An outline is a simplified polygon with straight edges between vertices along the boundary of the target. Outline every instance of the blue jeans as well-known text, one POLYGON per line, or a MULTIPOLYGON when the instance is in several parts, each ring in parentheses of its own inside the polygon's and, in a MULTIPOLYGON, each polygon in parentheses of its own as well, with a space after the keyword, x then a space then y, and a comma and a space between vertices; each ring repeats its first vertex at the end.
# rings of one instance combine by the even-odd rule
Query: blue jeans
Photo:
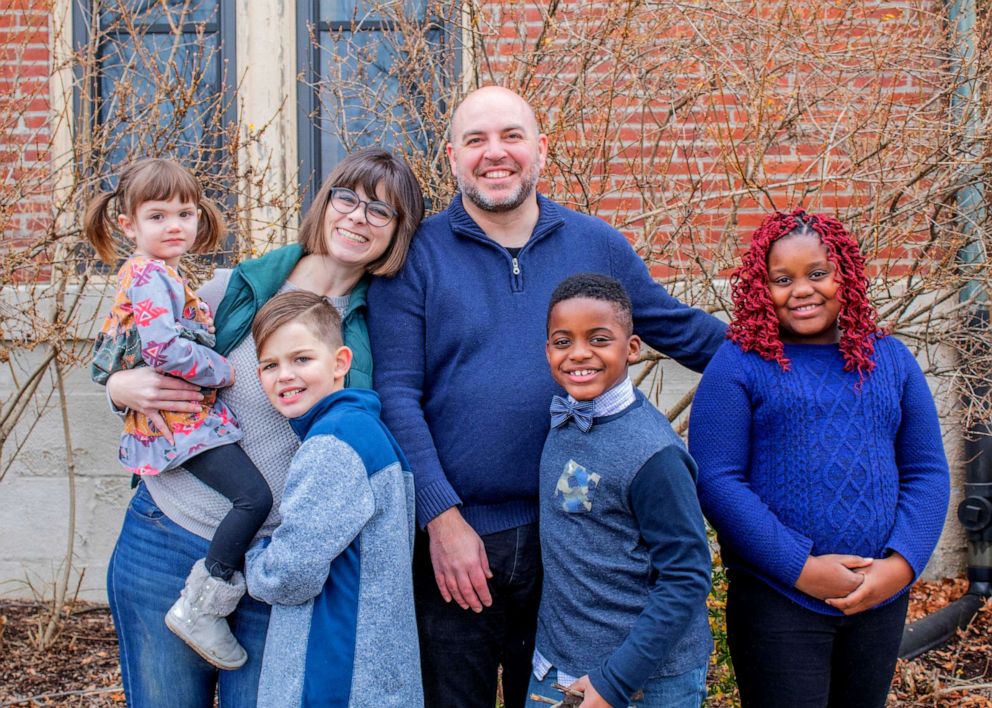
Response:
POLYGON ((479 614, 460 608, 455 602, 445 603, 437 587, 429 553, 429 540, 426 533, 418 533, 414 557, 414 590, 420 643, 425 702, 427 708, 491 708, 495 704, 498 675, 502 677, 503 699, 505 708, 524 708, 533 650, 542 574, 537 523, 482 536, 493 577, 488 584, 494 603, 479 614))
MULTIPOLYGON (((639 698, 630 703, 631 708, 699 708, 705 700, 707 691, 706 685, 707 665, 678 675, 653 678, 642 688, 643 698, 639 698)), ((529 695, 534 694, 560 701, 563 694, 551 686, 557 682, 557 669, 552 668, 541 682, 531 673, 528 694, 528 702, 526 708, 546 708, 547 704, 531 700, 529 695)))
POLYGON ((139 486, 129 506, 108 569, 108 598, 119 643, 122 679, 128 706, 132 708, 210 708, 217 692, 220 707, 254 706, 270 608, 246 595, 228 619, 233 632, 248 653, 248 661, 240 670, 219 671, 203 660, 165 626, 165 614, 175 601, 194 562, 205 556, 210 542, 183 529, 167 518, 152 500, 144 485, 139 486))

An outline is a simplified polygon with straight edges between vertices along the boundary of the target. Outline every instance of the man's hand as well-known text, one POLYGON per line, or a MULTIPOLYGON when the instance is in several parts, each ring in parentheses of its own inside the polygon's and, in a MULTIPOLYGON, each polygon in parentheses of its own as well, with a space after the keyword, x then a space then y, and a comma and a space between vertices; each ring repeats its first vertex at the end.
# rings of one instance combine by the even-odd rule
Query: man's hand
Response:
POLYGON ((844 597, 862 585, 865 576, 857 570, 871 566, 873 559, 852 555, 829 554, 820 556, 809 556, 795 585, 798 590, 821 600, 844 597))
POLYGON ((464 520, 457 507, 451 507, 426 524, 430 540, 430 553, 437 585, 445 602, 453 600, 463 609, 471 609, 477 613, 493 604, 487 581, 492 575, 483 543, 480 537, 464 520))
POLYGON ((569 689, 580 692, 584 694, 584 699, 578 708, 613 708, 596 690, 590 682, 588 675, 584 675, 568 687, 569 689))
POLYGON ((885 559, 876 560, 871 566, 861 571, 864 581, 860 586, 846 596, 826 599, 827 604, 841 611, 846 615, 853 615, 876 606, 896 594, 913 580, 913 570, 906 560, 898 553, 894 553, 885 559))
POLYGON ((161 414, 162 410, 183 413, 197 413, 200 409, 200 402, 203 398, 200 387, 177 378, 160 374, 147 366, 134 369, 118 371, 111 375, 106 384, 112 402, 119 408, 127 408, 144 414, 171 444, 175 442, 172 433, 161 414))

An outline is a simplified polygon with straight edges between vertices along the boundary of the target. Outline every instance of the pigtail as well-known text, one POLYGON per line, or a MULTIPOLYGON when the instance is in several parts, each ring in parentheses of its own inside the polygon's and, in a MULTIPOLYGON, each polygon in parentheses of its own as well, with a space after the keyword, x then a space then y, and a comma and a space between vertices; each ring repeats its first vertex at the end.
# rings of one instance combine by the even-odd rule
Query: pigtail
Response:
POLYGON ((100 260, 109 265, 116 265, 118 258, 117 242, 114 237, 113 232, 115 227, 109 216, 110 203, 115 199, 117 193, 107 192, 101 192, 88 203, 83 220, 83 234, 89 244, 94 248, 100 260))
POLYGON ((198 206, 200 211, 197 235, 191 250, 194 254, 207 253, 214 251, 226 235, 227 231, 223 215, 217 206, 210 200, 201 197, 198 206))

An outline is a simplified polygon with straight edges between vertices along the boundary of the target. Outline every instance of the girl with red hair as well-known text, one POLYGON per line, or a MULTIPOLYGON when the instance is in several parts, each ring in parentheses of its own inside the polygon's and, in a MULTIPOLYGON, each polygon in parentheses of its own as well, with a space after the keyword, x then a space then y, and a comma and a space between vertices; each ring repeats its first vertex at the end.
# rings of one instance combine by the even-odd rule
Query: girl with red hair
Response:
POLYGON ((868 301, 864 259, 851 235, 836 218, 797 211, 769 215, 756 231, 731 281, 734 313, 726 342, 707 367, 695 398, 690 423, 690 451, 699 465, 698 488, 702 509, 717 532, 729 580, 727 608, 728 641, 744 706, 884 706, 895 664, 908 602, 908 587, 922 571, 940 535, 948 501, 948 474, 935 407, 923 374, 909 350, 877 325, 877 314, 868 301))

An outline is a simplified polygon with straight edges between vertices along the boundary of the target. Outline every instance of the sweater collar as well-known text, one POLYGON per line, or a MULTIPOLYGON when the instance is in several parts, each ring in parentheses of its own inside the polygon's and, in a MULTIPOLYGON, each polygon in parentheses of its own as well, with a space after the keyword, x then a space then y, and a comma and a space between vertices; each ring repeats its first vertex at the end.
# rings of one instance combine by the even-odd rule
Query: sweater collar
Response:
MULTIPOLYGON (((460 191, 453 198, 447 210, 452 229, 456 233, 495 243, 474 220, 465 209, 463 203, 463 196, 460 191)), ((540 238, 563 225, 566 221, 559 205, 540 194, 536 194, 539 210, 539 217, 527 245, 540 238)))
POLYGON ((329 414, 339 415, 347 411, 361 411, 379 417, 381 406, 378 395, 370 389, 346 388, 334 392, 319 401, 307 412, 296 418, 289 419, 290 426, 301 440, 306 439, 315 425, 329 414))

